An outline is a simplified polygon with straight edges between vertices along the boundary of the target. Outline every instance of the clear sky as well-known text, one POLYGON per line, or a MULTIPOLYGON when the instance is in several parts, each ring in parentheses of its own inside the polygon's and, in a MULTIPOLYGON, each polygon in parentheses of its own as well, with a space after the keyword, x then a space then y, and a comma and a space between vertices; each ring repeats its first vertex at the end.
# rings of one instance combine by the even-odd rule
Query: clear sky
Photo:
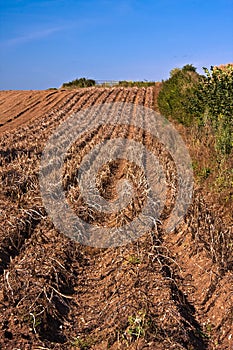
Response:
POLYGON ((233 61, 233 0, 0 0, 0 89, 45 89, 51 87, 59 87, 63 83, 83 76, 99 80, 159 80, 168 78, 170 70, 175 67, 181 67, 185 64, 192 63, 201 73, 203 65, 207 67, 233 61))

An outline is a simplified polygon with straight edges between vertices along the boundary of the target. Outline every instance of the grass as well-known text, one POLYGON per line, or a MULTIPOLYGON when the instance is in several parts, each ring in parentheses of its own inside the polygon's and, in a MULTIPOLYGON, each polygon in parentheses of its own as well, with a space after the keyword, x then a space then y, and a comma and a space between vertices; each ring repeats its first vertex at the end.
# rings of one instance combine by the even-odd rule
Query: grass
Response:
POLYGON ((137 340, 140 338, 145 336, 146 330, 146 313, 142 311, 141 311, 135 316, 130 316, 128 317, 129 327, 127 330, 127 332, 130 336, 132 338, 137 340))
POLYGON ((130 255, 128 258, 128 262, 134 265, 140 264, 141 262, 140 258, 134 255, 130 255))
POLYGON ((82 338, 78 337, 76 337, 72 342, 72 346, 76 347, 81 350, 86 350, 91 349, 91 347, 95 344, 95 340, 93 338, 89 337, 82 338))

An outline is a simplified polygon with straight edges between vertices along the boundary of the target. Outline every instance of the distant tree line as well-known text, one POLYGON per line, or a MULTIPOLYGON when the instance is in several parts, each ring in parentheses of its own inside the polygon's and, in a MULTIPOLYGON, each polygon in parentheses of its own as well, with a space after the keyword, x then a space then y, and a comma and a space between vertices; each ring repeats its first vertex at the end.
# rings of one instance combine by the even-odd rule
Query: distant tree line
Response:
POLYGON ((122 80, 124 81, 119 81, 118 86, 125 87, 146 87, 153 86, 157 83, 154 81, 132 81, 122 80))
MULTIPOLYGON (((83 88, 87 87, 96 86, 97 85, 95 80, 91 79, 88 79, 84 77, 82 78, 78 78, 69 82, 65 83, 62 84, 62 88, 83 88)), ((127 87, 144 87, 153 86, 157 83, 154 81, 132 81, 122 80, 124 81, 120 81, 116 84, 114 84, 114 86, 127 87)), ((101 86, 101 84, 98 84, 98 86, 101 86)), ((104 86, 107 84, 103 84, 104 86)))
POLYGON ((88 79, 84 77, 78 79, 78 78, 67 83, 63 83, 62 88, 83 88, 88 87, 95 86, 96 83, 95 80, 91 79, 88 79))

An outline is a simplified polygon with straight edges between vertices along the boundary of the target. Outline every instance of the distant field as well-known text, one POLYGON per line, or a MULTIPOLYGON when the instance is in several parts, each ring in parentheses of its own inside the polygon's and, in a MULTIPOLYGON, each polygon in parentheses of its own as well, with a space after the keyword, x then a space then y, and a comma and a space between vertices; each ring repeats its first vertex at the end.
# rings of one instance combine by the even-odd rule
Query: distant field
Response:
POLYGON ((45 113, 54 108, 63 102, 67 101, 68 103, 69 98, 73 95, 71 91, 64 91, 57 90, 51 91, 0 91, 0 131, 10 130, 19 126, 25 123, 34 118, 38 118, 44 115, 45 113))

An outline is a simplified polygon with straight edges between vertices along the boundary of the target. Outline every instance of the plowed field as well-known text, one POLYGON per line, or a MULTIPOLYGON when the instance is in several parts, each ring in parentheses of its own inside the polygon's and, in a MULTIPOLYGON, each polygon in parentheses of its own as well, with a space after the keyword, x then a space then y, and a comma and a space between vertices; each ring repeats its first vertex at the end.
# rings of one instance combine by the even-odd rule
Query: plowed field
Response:
MULTIPOLYGON (((137 184, 141 177, 140 170, 130 167, 124 160, 113 162, 107 169, 103 167, 98 176, 99 190, 108 201, 115 197, 116 183, 124 176, 133 181, 138 192, 134 205, 116 217, 94 216, 80 199, 75 180, 76 170, 83 156, 89 152, 99 140, 121 137, 141 142, 151 150, 156 149, 160 156, 160 162, 168 169, 167 181, 171 184, 165 208, 160 219, 151 231, 147 232, 134 242, 117 248, 92 248, 75 242, 57 231, 43 206, 38 179, 41 155, 49 137, 61 122, 74 113, 92 106, 100 106, 106 103, 125 102, 144 106, 156 110, 158 90, 159 86, 144 88, 90 88, 74 90, 24 91, 0 91, 0 98, 0 349, 159 349, 233 349, 233 333, 232 326, 233 316, 232 223, 224 218, 215 203, 206 202, 203 192, 195 185, 192 202, 184 219, 174 232, 167 234, 163 226, 171 211, 175 194, 174 166, 169 157, 149 135, 134 127, 104 126, 85 134, 76 143, 66 164, 63 184, 69 201, 78 215, 89 222, 106 226, 121 225, 133 218, 144 202, 142 183, 137 184)), ((178 131, 185 137, 185 130, 181 126, 178 131)), ((192 141, 187 145, 192 152, 192 141)))

